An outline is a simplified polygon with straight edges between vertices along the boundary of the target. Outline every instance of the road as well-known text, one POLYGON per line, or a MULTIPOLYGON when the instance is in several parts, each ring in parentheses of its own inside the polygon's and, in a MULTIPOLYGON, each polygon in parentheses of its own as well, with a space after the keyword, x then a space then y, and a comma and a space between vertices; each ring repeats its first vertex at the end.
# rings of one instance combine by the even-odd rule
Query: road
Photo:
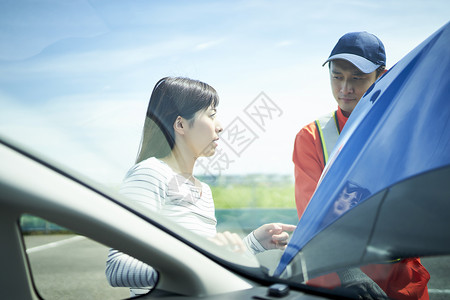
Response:
POLYGON ((128 288, 114 288, 110 287, 106 280, 105 273, 105 264, 109 248, 83 237, 70 235, 49 235, 45 236, 25 236, 25 242, 36 286, 38 291, 44 299, 123 299, 129 297, 130 294, 128 288))
MULTIPOLYGON (((36 286, 43 299, 123 299, 129 296, 128 288, 113 288, 108 285, 105 276, 105 264, 108 248, 84 237, 72 235, 34 235, 25 237, 25 242, 36 286)), ((428 285, 431 300, 450 299, 450 256, 435 258, 423 258, 422 262, 432 276, 428 285)))

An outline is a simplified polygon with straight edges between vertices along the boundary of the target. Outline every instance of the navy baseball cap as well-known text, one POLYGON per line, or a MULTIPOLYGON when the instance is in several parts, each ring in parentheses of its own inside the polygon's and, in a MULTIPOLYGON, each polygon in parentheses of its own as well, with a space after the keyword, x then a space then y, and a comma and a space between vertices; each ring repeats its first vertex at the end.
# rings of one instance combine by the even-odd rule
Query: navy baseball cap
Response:
POLYGON ((376 70, 378 67, 386 65, 386 57, 384 45, 375 35, 364 31, 365 32, 350 32, 341 37, 333 49, 330 55, 323 65, 333 60, 340 59, 348 61, 354 65, 365 74, 370 73, 376 70))

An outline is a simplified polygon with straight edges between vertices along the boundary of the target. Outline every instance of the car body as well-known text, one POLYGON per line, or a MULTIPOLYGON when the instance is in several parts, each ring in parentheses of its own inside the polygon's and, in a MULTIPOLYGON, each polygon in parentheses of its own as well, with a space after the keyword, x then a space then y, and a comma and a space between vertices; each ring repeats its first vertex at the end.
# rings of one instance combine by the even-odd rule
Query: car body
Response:
MULTIPOLYGON (((333 223, 337 220, 344 226, 358 228, 358 236, 353 235, 343 242, 344 232, 328 239, 340 238, 343 248, 332 247, 348 265, 352 260, 355 264, 368 263, 372 260, 387 260, 415 253, 417 257, 448 251, 448 237, 445 233, 441 236, 438 228, 446 228, 449 191, 446 187, 449 177, 448 171, 450 163, 449 132, 450 107, 447 96, 450 91, 449 80, 445 74, 449 64, 449 52, 445 45, 450 41, 450 24, 448 23, 407 55, 372 85, 361 100, 339 138, 309 206, 299 223, 297 231, 292 240, 293 247, 287 249, 283 259, 285 265, 305 244, 314 257, 333 257, 321 252, 332 250, 322 246, 313 247, 315 236, 325 235, 327 230, 336 230, 333 223), (426 84, 432 92, 423 87, 423 83, 428 81, 430 73, 436 74, 441 79, 426 84), (433 245, 419 245, 420 241, 426 241, 433 236, 433 245), (347 204, 350 192, 356 195, 354 203, 347 204), (425 207, 442 212, 427 213, 425 207), (349 249, 360 249, 359 255, 349 249), (364 216, 356 223, 356 216, 364 216)), ((325 259, 320 259, 321 268, 329 267, 325 259)), ((339 260, 336 254, 331 265, 339 260)), ((316 267, 309 266, 308 270, 314 271, 316 267)))

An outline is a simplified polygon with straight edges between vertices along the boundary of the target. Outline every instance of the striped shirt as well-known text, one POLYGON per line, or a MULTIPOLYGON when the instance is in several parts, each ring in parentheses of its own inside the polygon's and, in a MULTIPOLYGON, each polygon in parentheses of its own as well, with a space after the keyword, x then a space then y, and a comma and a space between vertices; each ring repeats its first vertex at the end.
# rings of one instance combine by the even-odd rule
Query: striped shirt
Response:
MULTIPOLYGON (((207 237, 213 237, 217 234, 216 227, 217 223, 213 198, 210 187, 206 184, 193 178, 186 178, 174 172, 165 162, 153 157, 136 164, 127 174, 121 187, 120 192, 147 209, 161 214, 195 233, 207 237)), ((157 283, 157 272, 151 267, 129 256, 114 249, 110 249, 107 261, 106 274, 110 286, 116 286, 142 288, 151 288, 157 283)), ((251 232, 244 240, 244 243, 251 252, 255 254, 265 250, 251 232)), ((132 294, 138 294, 137 290, 132 290, 132 294)))

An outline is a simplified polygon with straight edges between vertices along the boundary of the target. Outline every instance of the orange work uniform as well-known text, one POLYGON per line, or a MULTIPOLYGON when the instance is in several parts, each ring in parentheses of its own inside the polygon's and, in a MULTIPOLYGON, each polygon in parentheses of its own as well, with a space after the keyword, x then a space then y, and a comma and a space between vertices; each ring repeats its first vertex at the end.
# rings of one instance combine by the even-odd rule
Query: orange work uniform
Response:
MULTIPOLYGON (((293 160, 295 167, 295 198, 299 219, 302 215, 314 192, 325 165, 324 153, 318 129, 314 121, 301 129, 296 136, 295 141, 293 155, 293 160)), ((421 264, 419 258, 408 258, 396 263, 380 264, 368 265, 360 268, 385 291, 388 297, 395 299, 416 299, 425 300, 429 299, 427 286, 430 276, 426 269, 421 264)), ((341 285, 337 274, 333 273, 310 280, 307 284, 331 288, 341 285)), ((339 107, 335 114, 337 119, 336 126, 339 133, 347 122, 348 118, 344 116, 339 107)), ((328 148, 335 145, 327 145, 328 148)))

